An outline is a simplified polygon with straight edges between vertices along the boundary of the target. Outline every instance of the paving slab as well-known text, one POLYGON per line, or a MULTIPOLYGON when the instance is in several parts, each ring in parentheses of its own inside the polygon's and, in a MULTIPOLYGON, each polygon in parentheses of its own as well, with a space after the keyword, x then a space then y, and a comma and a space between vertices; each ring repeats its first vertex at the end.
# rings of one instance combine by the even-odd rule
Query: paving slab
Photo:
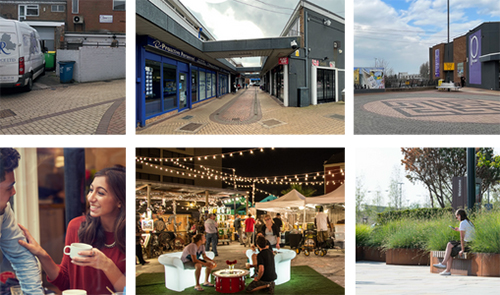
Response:
POLYGON ((431 295, 454 294, 475 294, 488 295, 499 294, 500 286, 500 278, 465 276, 454 275, 448 276, 443 276, 431 273, 429 266, 415 266, 387 265, 383 262, 372 262, 362 261, 356 263, 356 295, 367 294, 373 295, 380 294, 414 295, 419 294, 431 295))
POLYGON ((468 134, 472 135, 479 134, 500 134, 500 92, 470 88, 464 88, 459 92, 440 92, 436 90, 431 90, 414 92, 410 91, 404 92, 390 92, 371 94, 356 94, 354 98, 354 134, 468 134))
POLYGON ((32 92, 22 92, 3 89, 0 95, 0 134, 34 134, 125 134, 125 79, 88 83, 81 83, 61 84, 55 81, 53 77, 44 77, 36 80, 32 92))
POLYGON ((299 108, 295 107, 284 107, 282 103, 262 90, 255 88, 250 88, 241 92, 226 95, 194 108, 152 123, 142 128, 136 128, 136 134, 195 134, 212 135, 216 134, 239 135, 292 134, 345 134, 345 106, 344 102, 328 103, 299 108), (180 128, 189 123, 194 123, 201 127, 194 131, 185 132, 180 128), (228 124, 227 119, 238 118, 245 114, 250 120, 228 124), (220 109, 227 121, 222 120, 222 115, 217 119, 212 118, 220 109), (254 105, 260 108, 260 113, 256 116, 248 116, 255 113, 254 105), (240 103, 235 103, 234 99, 241 94, 243 99, 240 103), (270 120, 274 120, 280 124, 264 124, 270 120), (251 103, 255 96, 257 100, 255 104, 251 103))

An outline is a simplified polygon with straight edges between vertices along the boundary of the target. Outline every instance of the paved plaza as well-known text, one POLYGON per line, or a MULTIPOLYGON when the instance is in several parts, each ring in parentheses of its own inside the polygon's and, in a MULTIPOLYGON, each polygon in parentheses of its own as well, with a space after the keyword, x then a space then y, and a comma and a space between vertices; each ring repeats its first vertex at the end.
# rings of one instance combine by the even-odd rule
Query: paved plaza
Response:
POLYGON ((491 91, 466 87, 457 92, 443 92, 436 90, 432 90, 413 92, 388 92, 372 94, 356 94, 354 100, 354 134, 361 134, 496 134, 500 134, 500 93, 496 91, 491 91))
POLYGON ((344 134, 345 127, 344 116, 344 102, 322 104, 299 108, 295 107, 285 107, 267 93, 255 87, 251 87, 233 94, 228 94, 184 112, 150 123, 146 127, 136 129, 137 134, 203 134, 207 135, 222 134, 258 135, 265 134, 344 134))
POLYGON ((500 286, 500 278, 452 275, 450 276, 443 276, 431 273, 429 266, 417 266, 387 265, 383 262, 373 262, 364 261, 356 263, 356 295, 369 294, 384 294, 412 295, 423 294, 429 295, 456 294, 473 294, 490 295, 499 294, 500 286))
POLYGON ((36 79, 32 92, 22 92, 3 89, 0 95, 0 135, 29 135, 62 134, 66 135, 77 134, 125 134, 125 79, 118 80, 88 83, 59 84, 53 73, 48 73, 43 77, 36 79))
MULTIPOLYGON (((324 257, 314 255, 306 256, 302 253, 297 255, 292 261, 291 266, 307 265, 308 266, 337 284, 345 288, 345 274, 344 251, 331 249, 324 257)), ((246 251, 248 249, 236 242, 233 242, 228 245, 220 245, 217 247, 219 256, 214 259, 217 264, 216 270, 227 268, 225 260, 237 260, 236 268, 244 268, 245 263, 247 262, 246 251)), ((151 262, 143 266, 138 264, 136 267, 136 276, 145 273, 164 272, 164 267, 159 263, 157 258, 153 258, 145 260, 151 262)), ((204 274, 202 274, 202 279, 204 279, 204 274)), ((289 247, 285 247, 285 249, 289 249, 289 247)))

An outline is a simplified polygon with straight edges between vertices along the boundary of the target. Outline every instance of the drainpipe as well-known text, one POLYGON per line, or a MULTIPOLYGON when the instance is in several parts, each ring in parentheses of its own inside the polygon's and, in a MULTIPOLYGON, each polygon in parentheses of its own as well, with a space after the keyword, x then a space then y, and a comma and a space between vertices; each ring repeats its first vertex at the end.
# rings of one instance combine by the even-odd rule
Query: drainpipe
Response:
MULTIPOLYGON (((305 71, 306 81, 305 85, 306 87, 310 84, 309 83, 313 84, 312 83, 309 79, 309 74, 310 68, 308 62, 309 53, 308 40, 308 15, 307 11, 303 6, 304 12, 304 30, 305 50, 305 59, 306 67, 305 71)), ((310 85, 309 92, 313 87, 313 85, 310 85)))

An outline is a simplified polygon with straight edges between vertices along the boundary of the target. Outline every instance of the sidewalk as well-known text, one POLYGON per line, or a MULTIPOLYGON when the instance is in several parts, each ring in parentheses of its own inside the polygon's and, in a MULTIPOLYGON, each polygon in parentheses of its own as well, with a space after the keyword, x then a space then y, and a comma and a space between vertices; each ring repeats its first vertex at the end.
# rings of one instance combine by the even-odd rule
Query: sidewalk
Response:
POLYGON ((453 276, 442 276, 438 274, 431 274, 429 266, 409 266, 387 265, 383 262, 373 262, 364 261, 356 263, 356 295, 367 294, 396 294, 400 295, 433 294, 439 295, 446 294, 476 294, 487 295, 499 294, 500 286, 500 278, 496 278, 452 275, 453 276))
POLYGON ((32 92, 3 91, 0 95, 0 135, 14 134, 18 135, 31 134, 125 134, 125 79, 90 83, 80 83, 60 84, 54 72, 49 72, 43 77, 36 79, 32 92))
POLYGON ((244 103, 229 105, 240 93, 229 94, 192 109, 152 123, 143 128, 136 129, 137 134, 232 134, 246 135, 253 134, 257 135, 264 134, 345 134, 345 123, 344 119, 345 107, 344 102, 322 104, 299 108, 295 107, 285 107, 267 93, 255 88, 249 88, 242 94, 252 94, 257 91, 257 101, 259 108, 258 121, 250 120, 233 124, 224 123, 221 119, 211 119, 218 110, 224 111, 225 118, 240 118, 240 113, 247 113, 251 105, 244 103))

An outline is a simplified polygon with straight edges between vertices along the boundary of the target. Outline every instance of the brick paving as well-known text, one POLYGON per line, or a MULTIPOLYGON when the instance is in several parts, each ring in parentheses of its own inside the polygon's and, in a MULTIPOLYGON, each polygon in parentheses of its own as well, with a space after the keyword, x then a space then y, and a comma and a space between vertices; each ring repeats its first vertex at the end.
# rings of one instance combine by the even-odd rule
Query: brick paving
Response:
POLYGON ((91 83, 71 84, 64 84, 54 83, 50 76, 42 81, 37 80, 33 91, 27 93, 11 91, 3 91, 0 95, 0 110, 8 110, 16 115, 0 117, 0 134, 6 135, 10 134, 17 135, 29 134, 34 135, 59 134, 125 134, 125 80, 117 80, 91 83))
POLYGON ((391 92, 355 95, 354 102, 354 134, 500 134, 500 92, 481 89, 464 88, 458 92, 440 92, 434 90, 415 92, 391 92))
MULTIPOLYGON (((330 103, 300 108, 292 107, 285 107, 274 98, 267 93, 256 89, 247 89, 249 95, 253 91, 257 91, 257 98, 262 116, 258 122, 247 123, 233 125, 223 124, 210 119, 210 115, 224 107, 240 94, 239 92, 235 94, 228 94, 218 99, 213 100, 203 105, 192 109, 149 124, 145 127, 136 129, 136 134, 202 134, 207 135, 222 134, 231 135, 235 134, 244 135, 281 134, 344 134, 345 126, 344 117, 345 113, 344 102, 334 103, 330 103), (202 125, 196 132, 181 130, 181 127, 191 123, 196 123, 202 125), (280 124, 272 124, 269 126, 266 122, 273 119, 280 122, 280 124), (184 118, 189 115, 189 119, 184 118)), ((248 111, 248 104, 238 104, 240 108, 244 108, 248 111)), ((233 109, 236 114, 242 110, 233 109)), ((230 117, 231 113, 226 113, 226 117, 230 117)))

